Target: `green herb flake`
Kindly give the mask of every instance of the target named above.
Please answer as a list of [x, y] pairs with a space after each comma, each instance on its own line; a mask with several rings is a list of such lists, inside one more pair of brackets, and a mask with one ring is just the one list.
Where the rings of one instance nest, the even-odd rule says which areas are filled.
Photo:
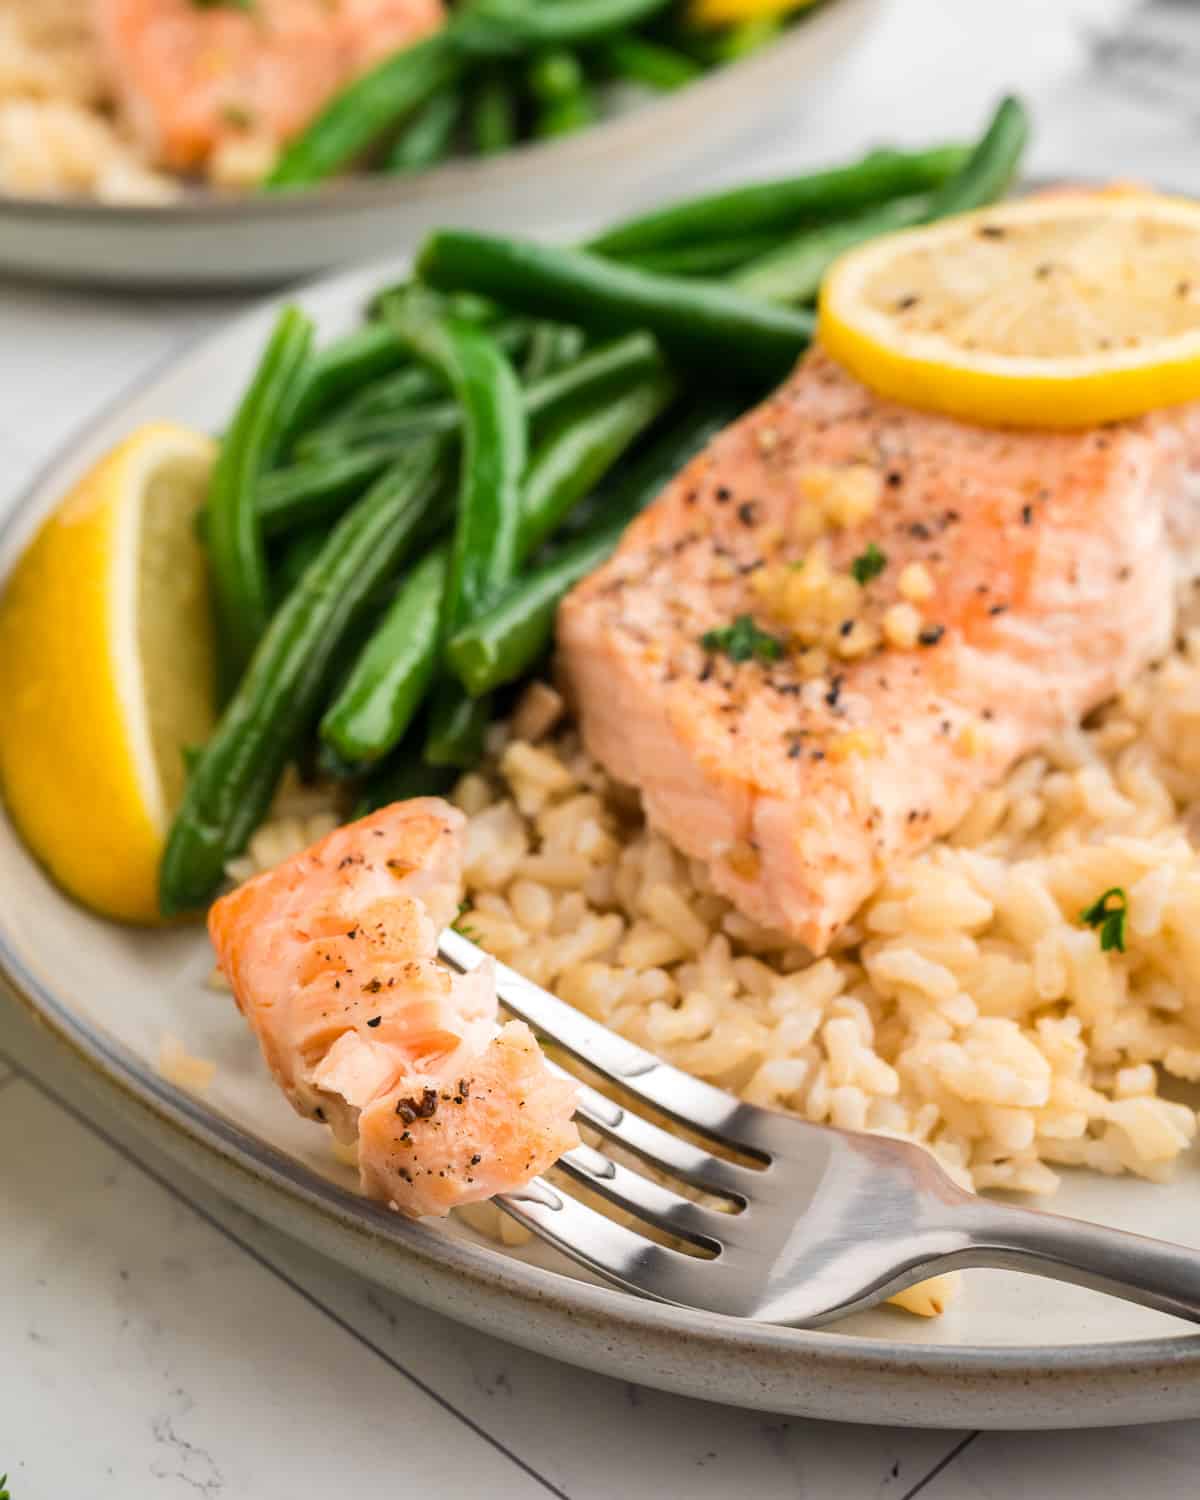
[[1128, 895], [1122, 887], [1113, 887], [1103, 893], [1096, 902], [1080, 913], [1080, 921], [1090, 927], [1099, 931], [1101, 950], [1124, 953], [1126, 949], [1125, 935], [1128, 912]]
[[707, 653], [725, 653], [734, 662], [745, 662], [753, 659], [771, 661], [779, 659], [783, 652], [784, 644], [781, 639], [759, 629], [750, 615], [744, 614], [737, 617], [730, 625], [708, 631], [701, 638], [701, 645]]
[[451, 929], [468, 940], [478, 945], [480, 941], [478, 934], [470, 927], [465, 919], [469, 915], [471, 908], [470, 900], [464, 900], [459, 903], [458, 914], [455, 922], [451, 925]]
[[861, 585], [865, 585], [880, 575], [887, 566], [887, 556], [872, 540], [863, 553], [854, 559], [851, 565], [851, 572], [855, 580]]
[[253, 113], [249, 108], [233, 102], [224, 105], [221, 111], [223, 122], [235, 130], [249, 131], [256, 121]]
[[[232, 9], [250, 13], [254, 10], [254, 0], [190, 0], [193, 8], [202, 10], [225, 9]], [[4, 1500], [1, 1495], [0, 1500]]]
[[10, 1494], [7, 1485], [8, 1475], [0, 1475], [0, 1500], [10, 1500]]

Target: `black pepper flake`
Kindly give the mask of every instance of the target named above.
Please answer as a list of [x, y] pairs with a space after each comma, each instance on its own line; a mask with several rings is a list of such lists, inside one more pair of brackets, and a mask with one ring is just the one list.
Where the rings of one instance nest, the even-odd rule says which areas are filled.
[[930, 647], [937, 645], [945, 634], [945, 626], [939, 624], [924, 627], [918, 634], [918, 641], [921, 646]]
[[885, 476], [885, 482], [889, 487], [896, 488], [900, 486], [903, 482], [903, 474], [898, 470], [893, 469], [888, 471]]
[[929, 528], [925, 523], [919, 521], [910, 524], [908, 529], [911, 536], [918, 540], [929, 540], [931, 535]]
[[349, 940], [353, 940], [357, 938], [359, 929], [356, 927], [347, 932], [346, 936]]
[[840, 624], [838, 628], [839, 635], [843, 638], [848, 637], [852, 631], [854, 626], [854, 619], [845, 619]]
[[472, 1155], [469, 1164], [472, 1166], [476, 1166], [480, 1164], [482, 1160], [482, 1156], [477, 1153]]
[[1000, 240], [1006, 238], [1007, 232], [1003, 226], [992, 224], [986, 224], [979, 227], [977, 232], [979, 237], [987, 239]]
[[458, 1094], [464, 1099], [469, 1097], [470, 1089], [470, 1080], [466, 1077], [458, 1079], [457, 1090]]
[[988, 611], [989, 615], [994, 617], [1006, 613], [1010, 607], [1007, 603], [998, 603], [991, 606]]
[[322, 1107], [318, 1106], [313, 1109], [313, 1118], [318, 1121], [324, 1122], [325, 1118], [325, 1113]]
[[718, 503], [723, 504], [728, 503], [732, 498], [732, 491], [726, 486], [722, 485], [717, 487], [715, 494], [715, 498]]
[[845, 679], [844, 674], [837, 674], [833, 678], [829, 689], [824, 698], [825, 703], [831, 708], [837, 708]]
[[420, 1119], [429, 1119], [435, 1115], [438, 1105], [437, 1090], [430, 1088], [425, 1088], [419, 1101], [413, 1097], [402, 1098], [396, 1103], [395, 1114], [408, 1125]]
[[383, 987], [383, 982], [377, 977], [375, 977], [363, 985], [364, 992], [374, 994], [379, 992]]
[[755, 524], [757, 516], [757, 509], [754, 501], [747, 501], [739, 505], [737, 509], [737, 515], [740, 522], [749, 528]]
[[917, 294], [909, 293], [897, 298], [894, 303], [894, 310], [898, 312], [904, 312], [918, 305], [920, 299]]
[[381, 1016], [375, 1016], [375, 1017], [367, 1020], [366, 1025], [370, 1028], [374, 1029], [380, 1026], [382, 1018]]
[[1021, 514], [1021, 520], [1023, 525], [1028, 526], [1032, 524], [1034, 517], [1033, 506], [1027, 503], [1022, 507]]

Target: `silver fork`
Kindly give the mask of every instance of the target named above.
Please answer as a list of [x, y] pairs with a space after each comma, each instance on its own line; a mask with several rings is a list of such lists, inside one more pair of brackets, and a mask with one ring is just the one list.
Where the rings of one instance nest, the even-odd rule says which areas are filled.
[[[704, 1206], [584, 1144], [558, 1163], [570, 1176], [639, 1219], [698, 1249], [695, 1255], [662, 1245], [613, 1221], [541, 1178], [496, 1201], [521, 1224], [608, 1281], [651, 1298], [700, 1309], [792, 1326], [815, 1326], [872, 1305], [932, 1275], [956, 1268], [989, 1267], [1023, 1271], [1086, 1286], [1200, 1323], [1200, 1251], [1055, 1215], [980, 1199], [956, 1186], [925, 1149], [903, 1141], [842, 1130], [753, 1106], [664, 1063], [498, 963], [498, 994], [505, 1008], [597, 1072], [697, 1134], [738, 1152], [744, 1161], [731, 1161], [691, 1144], [586, 1086], [580, 1088], [577, 1119], [666, 1174], [727, 1202], [730, 1212]], [[442, 958], [467, 973], [487, 956], [460, 933], [448, 929], [438, 945]]]

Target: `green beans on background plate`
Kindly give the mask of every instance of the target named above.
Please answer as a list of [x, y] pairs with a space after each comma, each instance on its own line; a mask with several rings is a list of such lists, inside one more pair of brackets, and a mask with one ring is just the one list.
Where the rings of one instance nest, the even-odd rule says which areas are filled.
[[240, 852], [267, 812], [282, 775], [319, 708], [345, 635], [368, 594], [398, 566], [427, 511], [444, 496], [442, 446], [431, 440], [413, 447], [333, 528], [296, 586], [275, 612], [213, 734], [191, 770], [181, 806], [172, 823], [160, 871], [160, 905], [166, 916], [201, 906], [221, 884], [227, 860]]
[[630, 33], [618, 33], [601, 43], [599, 49], [602, 59], [616, 76], [662, 91], [670, 91], [688, 84], [703, 74], [704, 68], [700, 63], [680, 50]]
[[765, 231], [783, 232], [813, 220], [834, 218], [893, 199], [936, 189], [962, 167], [968, 155], [964, 147], [951, 145], [919, 152], [878, 150], [848, 165], [786, 179], [741, 186], [680, 202], [620, 224], [593, 239], [587, 248], [599, 254], [617, 258], [706, 240]]
[[449, 27], [392, 55], [336, 94], [301, 134], [285, 147], [264, 185], [270, 189], [295, 189], [326, 179], [355, 160], [395, 124], [444, 89], [456, 85], [464, 64]]
[[811, 339], [814, 322], [809, 314], [749, 297], [717, 282], [685, 281], [638, 270], [584, 251], [563, 250], [532, 242], [460, 231], [442, 231], [427, 239], [417, 259], [421, 278], [441, 290], [474, 288], [520, 310], [607, 330], [650, 330], [668, 352], [684, 362], [704, 362], [706, 379], [764, 381], [782, 378]]
[[578, 53], [571, 48], [559, 46], [547, 49], [534, 55], [525, 70], [525, 82], [536, 111], [534, 134], [540, 136], [567, 133], [565, 129], [555, 128], [554, 121], [559, 114], [566, 118], [579, 101], [589, 99], [589, 82]]
[[488, 611], [454, 635], [447, 646], [447, 659], [468, 691], [476, 697], [520, 678], [536, 666], [551, 642], [556, 606], [570, 587], [612, 553], [627, 521], [656, 498], [667, 482], [744, 408], [726, 395], [695, 402], [632, 463], [595, 497], [592, 522], [543, 564], [514, 582]]
[[453, 25], [454, 39], [461, 48], [489, 56], [500, 56], [529, 50], [576, 46], [638, 24], [666, 10], [672, 0], [561, 0], [475, 0], [456, 15]]
[[476, 152], [482, 156], [497, 154], [511, 149], [517, 137], [517, 101], [511, 84], [502, 71], [495, 69], [485, 74], [476, 85], [468, 106], [469, 128]]
[[386, 155], [383, 165], [385, 172], [408, 173], [424, 170], [447, 157], [453, 147], [455, 134], [464, 112], [464, 98], [461, 88], [448, 84], [414, 113]]
[[256, 494], [261, 477], [277, 451], [291, 393], [309, 359], [313, 336], [313, 323], [296, 308], [288, 307], [280, 314], [255, 373], [221, 442], [204, 510], [222, 676], [233, 682], [241, 674], [266, 626], [270, 612], [270, 594], [262, 532], [257, 515]]

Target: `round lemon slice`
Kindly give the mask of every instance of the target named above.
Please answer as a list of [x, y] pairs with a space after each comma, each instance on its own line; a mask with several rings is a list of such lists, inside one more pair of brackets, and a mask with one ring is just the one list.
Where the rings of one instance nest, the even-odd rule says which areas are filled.
[[35, 536], [7, 583], [0, 606], [0, 780], [10, 812], [27, 843], [66, 890], [89, 907], [110, 917], [141, 923], [157, 921], [157, 868], [171, 813], [182, 794], [185, 778], [184, 751], [208, 738], [213, 720], [213, 650], [205, 560], [193, 527], [196, 508], [204, 500], [215, 452], [210, 438], [174, 425], [156, 424], [136, 431], [81, 480]]
[[820, 297], [819, 338], [830, 354], [873, 390], [906, 404], [985, 424], [1063, 428], [1097, 424], [1200, 398], [1200, 204], [1151, 194], [1063, 192], [1003, 205], [881, 238], [845, 254], [829, 270]]

